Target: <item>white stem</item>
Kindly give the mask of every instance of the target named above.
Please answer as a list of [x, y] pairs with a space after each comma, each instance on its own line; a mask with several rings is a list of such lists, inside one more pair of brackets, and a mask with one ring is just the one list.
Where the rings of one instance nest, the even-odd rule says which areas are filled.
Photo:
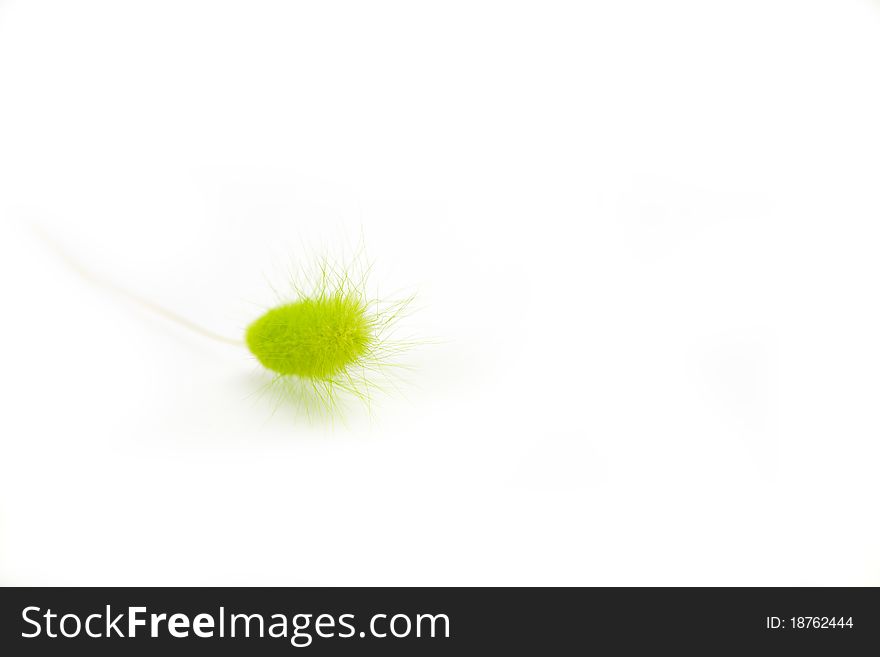
[[227, 337], [213, 332], [172, 311], [117, 285], [101, 277], [87, 269], [66, 252], [59, 244], [45, 233], [41, 228], [34, 226], [35, 231], [39, 238], [43, 241], [69, 266], [85, 279], [91, 283], [117, 294], [150, 311], [207, 338], [227, 344], [242, 346], [244, 341]]

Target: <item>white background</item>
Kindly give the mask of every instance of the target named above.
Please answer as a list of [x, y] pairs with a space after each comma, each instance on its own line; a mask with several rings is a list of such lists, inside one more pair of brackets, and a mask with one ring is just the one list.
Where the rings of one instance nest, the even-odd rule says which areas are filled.
[[[0, 456], [0, 581], [7, 584], [222, 585], [452, 584], [681, 585], [880, 585], [880, 415], [880, 83], [880, 4], [866, 0], [693, 2], [378, 2], [6, 1], [0, 3], [0, 276], [2, 282]], [[436, 341], [411, 353], [409, 383], [380, 401], [371, 419], [356, 411], [335, 427], [313, 422], [256, 394], [265, 379], [246, 351], [204, 340], [84, 280], [35, 234], [36, 225], [90, 270], [219, 332], [235, 336], [272, 300], [268, 282], [293, 261], [364, 240], [376, 267], [373, 283], [388, 295], [417, 291], [420, 310], [404, 320], [407, 332]]]

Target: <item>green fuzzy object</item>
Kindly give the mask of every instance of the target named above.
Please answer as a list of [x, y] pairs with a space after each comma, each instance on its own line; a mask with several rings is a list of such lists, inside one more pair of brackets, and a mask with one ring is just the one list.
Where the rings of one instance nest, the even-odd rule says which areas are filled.
[[332, 381], [348, 368], [357, 364], [368, 354], [374, 341], [375, 327], [364, 303], [357, 296], [340, 291], [315, 298], [308, 298], [271, 309], [251, 324], [246, 331], [246, 345], [264, 367], [283, 376], [293, 375], [315, 381]]
[[371, 406], [373, 393], [395, 385], [396, 372], [402, 367], [397, 358], [416, 343], [394, 337], [396, 321], [408, 310], [412, 297], [394, 301], [381, 300], [367, 294], [367, 278], [370, 268], [366, 263], [332, 264], [326, 259], [320, 259], [314, 268], [293, 273], [291, 295], [279, 295], [280, 304], [267, 310], [246, 328], [244, 343], [259, 363], [274, 375], [267, 387], [280, 399], [293, 399], [310, 411], [340, 411], [340, 393], [353, 396]]

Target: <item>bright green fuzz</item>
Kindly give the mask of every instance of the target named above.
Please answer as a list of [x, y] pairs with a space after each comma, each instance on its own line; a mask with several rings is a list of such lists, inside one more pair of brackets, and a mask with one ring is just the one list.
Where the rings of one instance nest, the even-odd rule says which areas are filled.
[[251, 324], [246, 331], [246, 342], [249, 349], [263, 366], [281, 375], [295, 375], [304, 379], [320, 381], [332, 381], [347, 368], [361, 361], [369, 351], [373, 341], [374, 327], [362, 299], [354, 295], [339, 292], [314, 298], [307, 298], [271, 309]]

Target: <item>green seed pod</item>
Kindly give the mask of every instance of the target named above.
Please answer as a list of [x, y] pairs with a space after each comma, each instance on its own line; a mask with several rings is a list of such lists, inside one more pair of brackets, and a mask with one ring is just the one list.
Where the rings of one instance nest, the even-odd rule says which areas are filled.
[[370, 405], [373, 392], [383, 388], [383, 383], [393, 384], [392, 372], [401, 366], [396, 358], [414, 344], [392, 337], [395, 322], [407, 308], [413, 298], [389, 302], [370, 297], [366, 292], [367, 266], [361, 261], [342, 266], [333, 266], [325, 259], [318, 261], [316, 269], [300, 272], [294, 279], [292, 298], [281, 297], [279, 305], [270, 308], [248, 326], [245, 333], [245, 344], [259, 363], [274, 375], [269, 385], [279, 399], [292, 398], [307, 409], [330, 411], [337, 409], [340, 393], [346, 393]]
[[[294, 276], [292, 293], [251, 323], [246, 330], [244, 344], [262, 366], [274, 375], [266, 387], [275, 391], [279, 401], [284, 398], [292, 399], [310, 411], [334, 411], [338, 409], [339, 393], [346, 393], [370, 405], [373, 391], [384, 389], [383, 383], [394, 384], [392, 372], [403, 366], [397, 359], [401, 353], [424, 341], [404, 341], [392, 336], [397, 320], [407, 309], [413, 297], [395, 301], [385, 301], [366, 295], [366, 280], [370, 267], [364, 263], [362, 250], [348, 266], [333, 266], [326, 259], [319, 259], [316, 267]], [[218, 334], [148, 299], [119, 286], [85, 268], [45, 234], [37, 234], [85, 279], [195, 333], [219, 342], [241, 346], [241, 340]]]
[[312, 380], [331, 381], [347, 368], [355, 365], [367, 355], [374, 340], [374, 325], [363, 304], [356, 296], [338, 293], [312, 299], [308, 298], [271, 309], [251, 324], [246, 333], [246, 345], [264, 367], [281, 375], [293, 375]]

